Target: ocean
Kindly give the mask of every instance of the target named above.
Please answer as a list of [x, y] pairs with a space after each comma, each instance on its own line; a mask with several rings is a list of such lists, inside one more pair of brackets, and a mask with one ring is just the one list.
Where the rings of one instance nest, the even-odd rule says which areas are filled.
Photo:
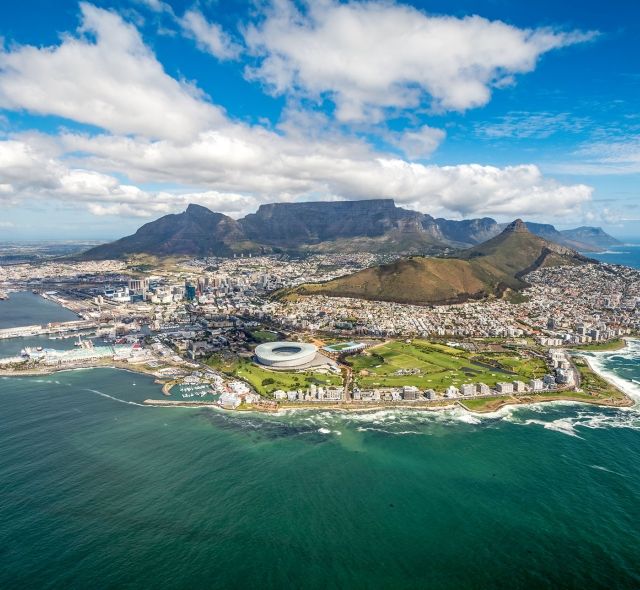
[[[63, 372], [46, 377], [0, 378], [0, 588], [48, 588], [444, 588], [640, 588], [640, 411], [564, 404], [511, 408], [484, 417], [458, 410], [443, 412], [380, 411], [351, 413], [307, 411], [268, 415], [234, 413], [205, 408], [164, 408], [143, 406], [142, 400], [160, 395], [152, 377], [106, 368]], [[593, 363], [640, 400], [640, 342], [634, 342], [625, 351], [591, 354]]]
[[622, 244], [618, 246], [612, 247], [608, 250], [600, 253], [585, 253], [585, 255], [603, 262], [623, 265], [635, 268], [640, 268], [640, 244], [630, 243], [628, 244]]

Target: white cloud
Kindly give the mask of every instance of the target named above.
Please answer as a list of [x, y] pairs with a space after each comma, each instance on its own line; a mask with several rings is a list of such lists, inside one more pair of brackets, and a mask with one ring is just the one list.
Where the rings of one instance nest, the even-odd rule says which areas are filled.
[[184, 208], [191, 202], [196, 202], [228, 214], [237, 214], [256, 207], [256, 201], [250, 196], [209, 190], [197, 192], [177, 191], [147, 191], [133, 185], [122, 183], [113, 176], [92, 170], [69, 167], [60, 160], [38, 150], [21, 140], [0, 141], [0, 198], [9, 200], [9, 204], [16, 204], [21, 201], [37, 199], [54, 200], [83, 205], [95, 215], [114, 215], [144, 217], [156, 216]]
[[12, 110], [24, 110], [38, 114], [51, 114], [100, 127], [115, 133], [138, 134], [156, 138], [188, 139], [202, 129], [217, 124], [223, 117], [220, 109], [203, 100], [200, 92], [192, 85], [177, 81], [165, 73], [162, 66], [150, 50], [145, 46], [137, 29], [124, 21], [114, 13], [81, 3], [82, 23], [76, 36], [66, 35], [59, 46], [44, 48], [21, 46], [0, 52], [0, 106]]
[[221, 60], [225, 60], [237, 58], [240, 53], [241, 49], [221, 27], [219, 24], [208, 22], [199, 10], [195, 9], [191, 9], [186, 12], [179, 22], [186, 35], [196, 41], [198, 47], [203, 51], [209, 53]]
[[173, 14], [173, 10], [171, 6], [167, 3], [160, 0], [135, 0], [140, 4], [146, 7], [152, 11], [158, 13], [168, 13]]
[[475, 126], [476, 132], [480, 135], [492, 139], [512, 138], [521, 139], [545, 139], [559, 132], [568, 133], [578, 133], [584, 130], [590, 122], [587, 118], [574, 117], [567, 113], [531, 112], [511, 112], [497, 120], [482, 123]]
[[546, 168], [550, 171], [566, 174], [577, 175], [623, 175], [636, 174], [640, 172], [640, 136], [633, 133], [626, 135], [618, 133], [610, 133], [604, 132], [605, 139], [585, 143], [571, 155], [573, 159], [548, 165]]
[[446, 136], [445, 131], [425, 125], [418, 129], [401, 132], [390, 133], [388, 137], [389, 142], [396, 147], [402, 150], [409, 159], [416, 159], [427, 158], [435, 151]]
[[420, 106], [428, 96], [434, 109], [461, 111], [486, 104], [490, 100], [491, 89], [514, 83], [514, 75], [532, 71], [541, 55], [551, 50], [592, 39], [597, 33], [563, 32], [547, 28], [523, 29], [477, 16], [461, 18], [428, 15], [410, 6], [379, 1], [339, 3], [333, 0], [321, 0], [306, 3], [304, 14], [290, 0], [279, 0], [271, 4], [262, 22], [248, 27], [245, 36], [248, 47], [261, 60], [257, 66], [247, 70], [247, 76], [265, 82], [276, 95], [298, 90], [313, 97], [329, 96], [336, 102], [338, 119], [345, 121], [382, 119], [385, 109], [405, 109]]
[[599, 168], [601, 172], [616, 173], [635, 173], [640, 172], [640, 136], [630, 136], [622, 138], [612, 138], [607, 141], [599, 141], [582, 147], [577, 153], [580, 157], [587, 159], [589, 163]]
[[[501, 168], [477, 165], [438, 166], [412, 162], [373, 150], [365, 141], [345, 135], [320, 116], [291, 111], [277, 131], [230, 121], [194, 88], [168, 77], [135, 28], [113, 13], [82, 4], [83, 24], [76, 36], [65, 36], [59, 46], [51, 48], [19, 47], [0, 54], [0, 106], [40, 113], [51, 113], [103, 127], [112, 133], [96, 134], [67, 133], [57, 137], [31, 133], [0, 141], [0, 198], [7, 204], [34, 198], [76, 203], [97, 215], [154, 216], [182, 209], [191, 201], [237, 216], [254, 210], [259, 203], [303, 199], [351, 199], [391, 197], [406, 206], [437, 215], [474, 216], [484, 215], [557, 217], [569, 213], [590, 199], [592, 188], [581, 184], [564, 185], [543, 176], [537, 167], [528, 165]], [[329, 13], [341, 10], [365, 14], [378, 35], [384, 33], [379, 16], [388, 16], [389, 35], [397, 33], [398, 22], [409, 15], [416, 21], [414, 34], [421, 38], [427, 17], [408, 8], [376, 3], [366, 5], [324, 6]], [[411, 157], [427, 156], [444, 136], [442, 131], [425, 126], [387, 138]], [[524, 47], [541, 32], [510, 32], [525, 37]], [[456, 30], [464, 21], [444, 18], [444, 22]], [[472, 19], [474, 26], [495, 26], [487, 21]], [[556, 34], [548, 33], [547, 45], [558, 43]], [[159, 184], [170, 186], [171, 190], [148, 189]], [[374, 79], [379, 73], [377, 63], [370, 74]], [[330, 51], [326, 56], [329, 64], [335, 57]], [[316, 51], [319, 44], [310, 44], [309, 51]], [[371, 96], [363, 95], [364, 106]], [[372, 59], [379, 51], [372, 47]], [[469, 78], [477, 79], [472, 68]]]
[[[57, 160], [35, 159], [32, 169], [25, 165], [8, 177], [0, 164], [0, 181], [23, 182], [21, 193], [26, 195], [34, 184], [34, 170], [50, 171], [37, 185], [39, 194], [61, 199], [73, 198], [93, 205], [93, 212], [118, 213], [126, 209], [116, 209], [113, 204], [137, 205], [142, 216], [182, 208], [189, 199], [233, 215], [251, 212], [259, 203], [303, 199], [354, 199], [392, 197], [400, 204], [436, 215], [460, 217], [490, 215], [506, 218], [517, 216], [547, 217], [552, 210], [554, 218], [570, 214], [591, 199], [592, 189], [583, 184], [564, 185], [543, 176], [536, 166], [526, 165], [501, 168], [474, 164], [451, 166], [425, 165], [371, 152], [362, 146], [319, 141], [309, 142], [294, 140], [260, 129], [232, 126], [224, 132], [208, 132], [189, 144], [106, 136], [96, 137], [68, 135], [62, 139], [64, 151], [90, 153], [91, 157], [74, 159], [67, 155], [65, 166]], [[194, 187], [190, 190], [151, 192], [136, 187], [151, 182]], [[121, 184], [113, 172], [130, 177], [132, 184]], [[29, 148], [14, 142], [18, 155]]]

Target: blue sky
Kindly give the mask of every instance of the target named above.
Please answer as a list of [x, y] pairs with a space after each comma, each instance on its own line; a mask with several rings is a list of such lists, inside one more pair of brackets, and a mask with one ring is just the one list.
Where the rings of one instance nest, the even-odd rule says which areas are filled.
[[118, 237], [163, 214], [183, 210], [188, 202], [197, 202], [236, 217], [255, 210], [262, 202], [393, 197], [402, 206], [452, 218], [490, 216], [504, 221], [519, 217], [563, 226], [600, 225], [616, 236], [632, 239], [640, 233], [640, 5], [634, 2], [584, 3], [483, 1], [455, 2], [275, 2], [144, 0], [87, 2], [24, 0], [4, 9], [0, 27], [0, 239], [106, 239]]

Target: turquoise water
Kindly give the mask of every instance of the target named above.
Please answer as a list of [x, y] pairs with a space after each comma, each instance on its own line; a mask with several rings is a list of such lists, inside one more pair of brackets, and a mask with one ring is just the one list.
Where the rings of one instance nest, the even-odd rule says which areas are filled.
[[79, 319], [77, 315], [53, 302], [43, 298], [30, 292], [14, 292], [9, 294], [9, 300], [0, 300], [0, 329], [13, 327], [45, 324], [49, 322], [59, 322], [70, 321]]
[[[436, 588], [637, 588], [640, 584], [640, 414], [635, 410], [609, 410], [573, 405], [511, 410], [483, 419], [460, 412], [439, 413], [381, 412], [350, 414], [307, 412], [276, 416], [244, 415], [208, 409], [156, 408], [137, 405], [147, 397], [158, 397], [158, 388], [148, 377], [110, 369], [58, 373], [46, 378], [0, 379], [0, 491], [0, 588], [134, 588], [245, 588], [249, 587]], [[635, 350], [614, 360], [598, 357], [603, 366], [634, 362]]]
[[[141, 405], [143, 399], [160, 397], [159, 387], [149, 377], [112, 369], [61, 372], [48, 377], [0, 378], [0, 589], [8, 588], [403, 588], [640, 588], [640, 411], [561, 405], [509, 409], [483, 418], [461, 411], [441, 413], [389, 411], [362, 413], [299, 412], [274, 416], [232, 413], [204, 408], [158, 408]], [[640, 342], [621, 352], [592, 355], [592, 362], [640, 399]], [[25, 345], [49, 345], [46, 337], [0, 341], [0, 355], [12, 354]], [[54, 341], [56, 349], [72, 345], [72, 340]]]
[[618, 246], [612, 247], [605, 252], [599, 253], [587, 253], [587, 256], [594, 258], [603, 262], [614, 264], [619, 264], [636, 268], [640, 268], [640, 244], [622, 244]]

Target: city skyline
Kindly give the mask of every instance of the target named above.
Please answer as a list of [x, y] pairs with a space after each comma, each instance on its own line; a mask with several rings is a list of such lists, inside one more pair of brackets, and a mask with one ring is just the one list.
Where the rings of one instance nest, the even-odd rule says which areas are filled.
[[454, 11], [442, 2], [386, 3], [317, 3], [167, 2], [148, 0], [47, 3], [30, 0], [4, 10], [0, 62], [0, 200], [3, 204], [2, 235], [4, 239], [110, 239], [129, 234], [142, 224], [194, 202], [237, 218], [265, 203], [304, 200], [392, 198], [401, 206], [451, 218], [491, 216], [503, 222], [519, 217], [563, 226], [600, 225], [618, 238], [634, 238], [639, 227], [636, 198], [639, 146], [637, 44], [638, 8], [614, 1], [606, 15], [589, 2], [579, 12], [547, 2], [532, 7], [494, 2], [460, 2]]

